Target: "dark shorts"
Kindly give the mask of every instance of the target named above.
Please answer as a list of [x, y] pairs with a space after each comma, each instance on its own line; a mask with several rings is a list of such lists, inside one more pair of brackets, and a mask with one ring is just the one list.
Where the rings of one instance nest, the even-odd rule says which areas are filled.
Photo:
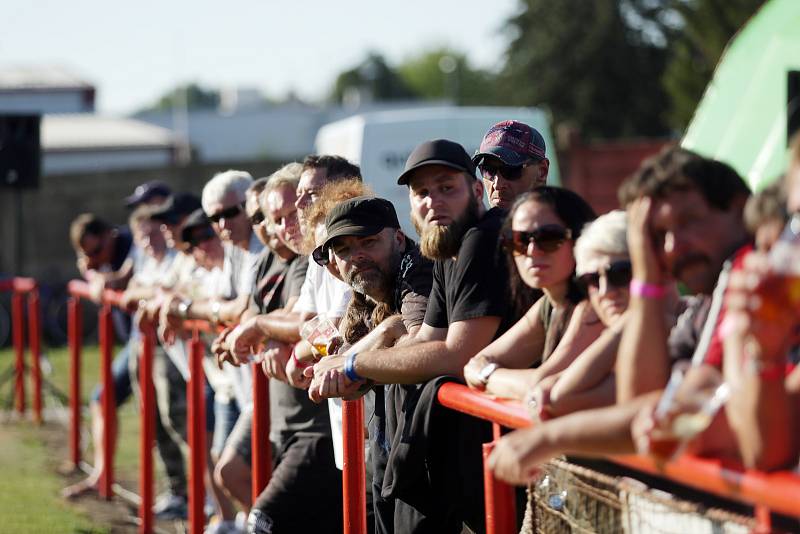
[[261, 515], [261, 523], [270, 527], [254, 531], [262, 534], [272, 534], [310, 532], [341, 532], [343, 528], [342, 497], [342, 472], [337, 469], [334, 462], [332, 441], [330, 435], [307, 433], [296, 433], [277, 451], [277, 460], [267, 487], [259, 496], [252, 509]]

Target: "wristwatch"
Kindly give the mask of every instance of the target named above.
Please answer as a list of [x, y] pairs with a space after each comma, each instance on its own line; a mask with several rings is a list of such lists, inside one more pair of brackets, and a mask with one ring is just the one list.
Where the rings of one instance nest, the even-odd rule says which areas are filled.
[[490, 362], [481, 369], [478, 374], [481, 381], [484, 386], [486, 386], [491, 375], [498, 369], [499, 365], [495, 362]]
[[214, 323], [220, 323], [220, 314], [221, 306], [220, 301], [216, 300], [211, 303], [211, 321]]
[[192, 300], [188, 299], [182, 301], [178, 303], [177, 309], [179, 317], [185, 320], [188, 316], [188, 311], [192, 304]]

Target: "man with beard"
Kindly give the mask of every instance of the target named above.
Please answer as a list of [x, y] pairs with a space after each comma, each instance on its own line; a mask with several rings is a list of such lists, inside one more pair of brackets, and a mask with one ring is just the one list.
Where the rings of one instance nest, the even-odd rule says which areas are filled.
[[[539, 464], [559, 454], [594, 456], [635, 452], [635, 438], [642, 454], [648, 452], [649, 433], [658, 423], [653, 414], [662, 390], [667, 383], [672, 362], [691, 359], [695, 363], [687, 380], [701, 383], [711, 364], [713, 349], [701, 339], [718, 337], [719, 315], [713, 312], [711, 295], [720, 277], [741, 254], [737, 253], [749, 240], [743, 221], [742, 211], [750, 192], [743, 180], [726, 164], [677, 148], [671, 148], [645, 162], [636, 174], [621, 186], [620, 199], [628, 210], [628, 240], [633, 272], [626, 322], [616, 362], [617, 402], [615, 406], [578, 412], [509, 434], [498, 441], [490, 461], [496, 475], [504, 481], [521, 484], [529, 482]], [[691, 452], [718, 455], [730, 454], [733, 440], [723, 419], [717, 418], [709, 428], [690, 444]], [[680, 281], [696, 296], [671, 330], [665, 326], [666, 284], [672, 280]]]
[[478, 150], [472, 159], [479, 170], [484, 182], [489, 203], [493, 206], [508, 210], [519, 195], [546, 183], [549, 167], [549, 161], [545, 155], [545, 140], [536, 129], [518, 121], [508, 120], [496, 124], [490, 128], [484, 137]]
[[[380, 494], [394, 505], [376, 508], [376, 532], [461, 532], [463, 521], [479, 531], [483, 530], [483, 507], [480, 468], [480, 439], [489, 439], [475, 421], [445, 412], [435, 404], [435, 393], [440, 382], [430, 380], [443, 375], [461, 377], [465, 363], [510, 326], [506, 269], [498, 264], [497, 243], [504, 213], [495, 207], [487, 211], [482, 206], [483, 185], [475, 176], [475, 167], [463, 147], [451, 141], [440, 139], [423, 143], [411, 153], [397, 184], [408, 185], [414, 225], [420, 235], [420, 250], [425, 257], [435, 261], [432, 288], [423, 324], [413, 337], [404, 338], [393, 347], [379, 350], [351, 351], [344, 357], [325, 358], [314, 367], [314, 380], [323, 385], [328, 373], [344, 373], [349, 382], [368, 379], [385, 384], [419, 384], [414, 388], [402, 389], [386, 400], [386, 435], [391, 447]], [[327, 393], [334, 396], [342, 391], [334, 390]], [[435, 422], [420, 425], [422, 420]]]

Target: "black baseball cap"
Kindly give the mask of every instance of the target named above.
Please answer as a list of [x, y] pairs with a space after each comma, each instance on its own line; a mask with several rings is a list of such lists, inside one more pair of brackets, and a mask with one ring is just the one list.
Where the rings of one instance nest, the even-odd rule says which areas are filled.
[[188, 241], [191, 236], [192, 229], [207, 227], [211, 228], [211, 222], [201, 207], [191, 213], [184, 222], [181, 229], [181, 239], [184, 241]]
[[391, 202], [382, 198], [366, 196], [361, 196], [347, 200], [336, 205], [329, 213], [326, 218], [326, 225], [327, 237], [324, 243], [313, 251], [312, 258], [321, 265], [327, 262], [321, 260], [326, 257], [326, 251], [335, 238], [347, 236], [359, 236], [363, 237], [377, 234], [386, 228], [400, 229], [400, 225], [395, 209]]
[[411, 175], [415, 170], [428, 165], [442, 165], [466, 172], [475, 177], [476, 169], [473, 162], [461, 144], [445, 139], [436, 139], [422, 143], [413, 150], [406, 161], [404, 171], [398, 178], [397, 185], [407, 185]]
[[170, 196], [172, 192], [170, 187], [165, 183], [161, 181], [149, 181], [137, 186], [132, 194], [124, 198], [126, 207], [130, 208], [134, 208], [143, 203], [147, 202], [156, 196], [161, 196], [166, 197]]
[[202, 207], [200, 198], [196, 194], [185, 192], [180, 193], [176, 193], [170, 196], [165, 203], [153, 211], [150, 217], [151, 219], [173, 225], [178, 224], [182, 218], [193, 213], [193, 212]]

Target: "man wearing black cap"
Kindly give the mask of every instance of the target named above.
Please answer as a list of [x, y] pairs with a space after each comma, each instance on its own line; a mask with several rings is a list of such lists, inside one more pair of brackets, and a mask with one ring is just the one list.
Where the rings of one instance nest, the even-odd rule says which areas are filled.
[[125, 204], [127, 208], [132, 210], [143, 204], [154, 205], [158, 205], [165, 202], [172, 192], [169, 186], [163, 182], [159, 181], [149, 181], [137, 186], [132, 194], [125, 198]]
[[545, 154], [545, 140], [536, 129], [518, 121], [508, 120], [496, 124], [490, 128], [484, 137], [478, 150], [472, 159], [480, 172], [486, 188], [488, 200], [492, 206], [508, 210], [519, 195], [546, 183], [550, 163]]
[[[512, 321], [507, 296], [507, 270], [498, 262], [497, 243], [504, 212], [494, 208], [486, 211], [482, 204], [483, 185], [475, 176], [474, 164], [463, 148], [455, 142], [439, 139], [420, 144], [410, 155], [397, 184], [408, 185], [413, 222], [420, 236], [420, 248], [423, 255], [435, 261], [432, 285], [424, 321], [414, 337], [402, 340], [391, 348], [348, 353], [344, 366], [348, 381], [369, 379], [386, 384], [421, 384], [416, 388], [405, 388], [386, 400], [386, 438], [392, 445], [381, 494], [394, 504], [394, 509], [376, 507], [376, 529], [381, 532], [407, 532], [423, 529], [439, 532], [461, 532], [462, 521], [482, 531], [482, 498], [479, 472], [468, 472], [471, 465], [480, 465], [480, 435], [486, 429], [470, 427], [468, 421], [455, 422], [454, 416], [439, 414], [442, 429], [455, 429], [451, 435], [429, 434], [429, 429], [416, 426], [419, 421], [429, 419], [424, 413], [435, 409], [435, 392], [439, 381], [427, 382], [442, 375], [461, 377], [465, 363], [506, 329]], [[452, 445], [449, 455], [435, 457], [445, 463], [472, 456], [475, 462], [433, 473], [428, 452], [437, 454]], [[322, 384], [334, 361], [326, 358], [314, 367], [315, 380]], [[451, 471], [462, 478], [453, 488], [446, 472]], [[418, 473], [415, 483], [407, 474]]]

